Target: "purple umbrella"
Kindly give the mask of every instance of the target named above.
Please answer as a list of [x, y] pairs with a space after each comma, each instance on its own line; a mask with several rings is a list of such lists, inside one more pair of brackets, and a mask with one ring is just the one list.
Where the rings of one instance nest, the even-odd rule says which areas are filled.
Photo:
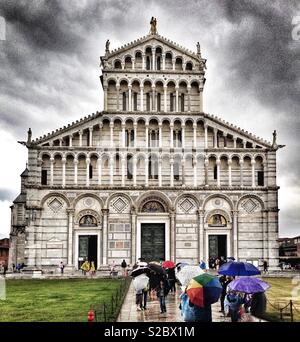
[[221, 266], [218, 273], [223, 275], [234, 276], [243, 276], [258, 275], [261, 273], [258, 269], [258, 268], [251, 264], [250, 263], [242, 262], [229, 261]]
[[228, 284], [228, 287], [232, 290], [249, 294], [263, 292], [265, 292], [270, 286], [269, 284], [256, 277], [242, 277], [234, 280]]

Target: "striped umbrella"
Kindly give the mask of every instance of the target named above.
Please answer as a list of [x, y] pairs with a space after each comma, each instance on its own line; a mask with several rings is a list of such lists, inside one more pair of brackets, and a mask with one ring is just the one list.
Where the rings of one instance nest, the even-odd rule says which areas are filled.
[[210, 305], [218, 301], [222, 291], [222, 287], [220, 283], [218, 278], [207, 273], [204, 273], [193, 278], [188, 285], [186, 292], [189, 299], [193, 304], [202, 308]]

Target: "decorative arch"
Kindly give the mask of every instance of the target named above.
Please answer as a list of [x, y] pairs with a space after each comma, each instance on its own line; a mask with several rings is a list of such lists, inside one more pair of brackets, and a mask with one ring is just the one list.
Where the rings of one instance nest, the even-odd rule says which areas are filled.
[[92, 193], [85, 193], [83, 194], [82, 194], [75, 198], [74, 202], [73, 200], [73, 205], [72, 205], [74, 209], [75, 209], [78, 202], [82, 199], [86, 197], [91, 197], [95, 199], [95, 200], [99, 202], [101, 208], [103, 208], [103, 202], [101, 198], [100, 198], [96, 195]]
[[42, 200], [41, 201], [41, 206], [43, 206], [48, 199], [52, 197], [58, 197], [64, 201], [66, 202], [67, 206], [67, 208], [70, 208], [70, 202], [68, 198], [64, 195], [60, 193], [56, 192], [52, 192], [44, 196]]
[[170, 200], [164, 193], [157, 191], [151, 191], [143, 194], [137, 199], [136, 204], [136, 208], [138, 208], [138, 210], [140, 213], [145, 203], [151, 201], [156, 201], [163, 205], [164, 209], [164, 212], [169, 212], [169, 210], [173, 208], [172, 204]]
[[101, 228], [101, 218], [99, 214], [95, 211], [90, 209], [86, 209], [79, 212], [76, 216], [75, 220], [75, 224], [77, 224], [82, 227], [95, 227], [100, 226]]
[[254, 194], [246, 194], [242, 196], [241, 197], [237, 202], [236, 206], [237, 210], [240, 206], [243, 200], [244, 201], [246, 199], [250, 199], [252, 198], [256, 200], [260, 203], [261, 209], [262, 210], [266, 209], [265, 208], [265, 205], [263, 200], [258, 196]]
[[110, 204], [113, 200], [114, 198], [118, 197], [122, 197], [126, 198], [129, 202], [130, 210], [134, 205], [133, 201], [131, 197], [124, 193], [115, 193], [113, 194], [106, 199], [104, 206], [105, 209], [108, 209], [110, 205]]
[[179, 196], [178, 196], [175, 201], [175, 205], [176, 211], [180, 211], [186, 213], [196, 213], [196, 212], [199, 208], [200, 204], [199, 201], [196, 196], [195, 196], [191, 194], [183, 194]]
[[204, 199], [203, 205], [203, 209], [205, 209], [205, 207], [210, 200], [214, 198], [223, 198], [229, 205], [232, 211], [233, 209], [234, 211], [234, 205], [232, 201], [227, 195], [223, 194], [214, 194], [210, 195]]

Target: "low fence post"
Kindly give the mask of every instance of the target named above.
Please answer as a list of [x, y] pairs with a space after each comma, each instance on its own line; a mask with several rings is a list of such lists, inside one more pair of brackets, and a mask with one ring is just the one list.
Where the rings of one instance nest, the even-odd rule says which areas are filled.
[[291, 299], [289, 305], [290, 303], [290, 310], [291, 322], [293, 322], [293, 303]]

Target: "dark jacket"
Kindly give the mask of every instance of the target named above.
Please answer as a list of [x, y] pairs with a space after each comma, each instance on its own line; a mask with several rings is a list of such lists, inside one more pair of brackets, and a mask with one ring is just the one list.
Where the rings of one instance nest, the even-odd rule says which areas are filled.
[[256, 293], [252, 295], [250, 313], [254, 316], [258, 316], [258, 317], [266, 312], [267, 301], [266, 296], [264, 292], [260, 292], [262, 293]]

